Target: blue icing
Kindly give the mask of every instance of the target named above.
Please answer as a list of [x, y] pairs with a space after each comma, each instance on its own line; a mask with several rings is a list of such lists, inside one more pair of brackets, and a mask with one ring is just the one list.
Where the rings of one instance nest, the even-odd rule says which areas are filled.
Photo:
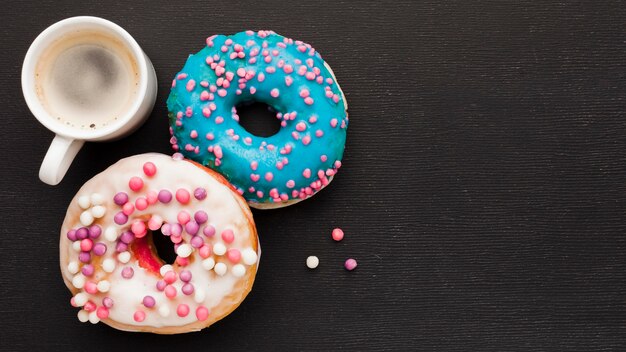
[[[340, 166], [345, 143], [348, 120], [342, 93], [322, 58], [310, 45], [289, 39], [269, 31], [247, 31], [228, 36], [219, 35], [208, 38], [206, 47], [189, 57], [184, 67], [175, 77], [167, 103], [172, 134], [172, 146], [186, 157], [221, 172], [249, 202], [268, 203], [309, 197], [325, 186]], [[278, 133], [269, 137], [256, 137], [239, 125], [234, 105], [252, 101], [265, 103], [277, 110], [282, 126]], [[266, 62], [266, 57], [272, 58], [270, 62]]]

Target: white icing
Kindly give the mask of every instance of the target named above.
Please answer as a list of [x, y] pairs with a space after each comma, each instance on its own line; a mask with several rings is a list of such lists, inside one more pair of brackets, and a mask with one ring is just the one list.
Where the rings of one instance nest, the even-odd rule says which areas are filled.
[[[93, 223], [93, 215], [99, 215], [99, 204], [105, 209], [104, 215], [94, 222], [104, 229], [103, 235], [94, 242], [104, 242], [107, 247], [106, 253], [100, 257], [92, 255], [95, 274], [87, 279], [97, 283], [98, 293], [92, 295], [81, 292], [100, 306], [103, 297], [110, 297], [115, 304], [109, 309], [109, 318], [122, 324], [157, 327], [186, 325], [198, 321], [194, 313], [199, 304], [210, 310], [222, 303], [225, 296], [232, 293], [235, 286], [249, 269], [245, 266], [257, 264], [259, 256], [251, 246], [255, 244], [248, 227], [248, 221], [232, 191], [195, 165], [185, 161], [175, 161], [170, 157], [158, 154], [146, 154], [125, 159], [87, 183], [83, 189], [90, 189], [89, 196], [79, 196], [82, 210], [94, 206], [81, 214], [80, 222], [63, 224], [70, 230]], [[118, 254], [115, 250], [119, 234], [128, 230], [135, 219], [147, 222], [152, 217], [154, 223], [177, 223], [177, 215], [184, 208], [191, 216], [201, 209], [209, 214], [209, 223], [215, 227], [216, 235], [209, 239], [201, 233], [206, 224], [200, 225], [199, 235], [212, 247], [213, 253], [208, 259], [201, 258], [198, 250], [190, 245], [191, 236], [183, 230], [182, 241], [177, 250], [177, 254], [182, 257], [188, 256], [190, 264], [183, 268], [193, 272], [191, 282], [195, 291], [190, 295], [183, 294], [182, 287], [185, 283], [179, 279], [172, 284], [178, 294], [174, 299], [168, 299], [155, 285], [167, 271], [173, 270], [179, 274], [182, 268], [166, 264], [159, 269], [161, 276], [141, 268], [136, 259], [127, 251]], [[122, 209], [113, 202], [114, 195], [120, 191], [126, 192], [133, 204], [138, 197], [145, 197], [149, 191], [157, 192], [163, 189], [171, 191], [174, 199], [168, 204], [157, 203], [149, 205], [147, 209], [130, 214], [127, 224], [119, 226], [113, 220], [115, 214]], [[189, 204], [182, 206], [176, 201], [174, 194], [178, 188], [187, 189], [192, 196]], [[70, 248], [75, 248], [62, 255], [79, 266], [80, 241], [75, 241]], [[233, 265], [224, 255], [229, 248], [237, 248], [242, 254], [241, 264]], [[78, 274], [64, 273], [76, 288], [83, 289], [86, 277], [77, 270]], [[134, 176], [142, 177], [145, 186], [138, 193], [128, 189], [128, 180]], [[234, 242], [224, 245], [219, 235], [224, 229], [232, 229], [235, 234]], [[157, 167], [156, 175], [148, 178], [142, 171], [143, 163], [152, 161]], [[207, 189], [207, 197], [203, 200], [194, 199], [193, 192], [198, 186]], [[90, 314], [83, 310], [79, 314], [81, 321], [99, 321], [94, 311]], [[191, 312], [185, 317], [180, 317], [175, 313], [179, 304], [187, 304]], [[156, 305], [150, 309], [143, 306], [142, 301], [147, 294], [155, 298]], [[146, 312], [145, 321], [134, 322], [133, 315], [138, 310]], [[123, 268], [133, 268], [133, 278], [125, 279], [121, 276]], [[89, 214], [91, 221], [83, 221], [83, 214]], [[69, 241], [66, 236], [62, 236], [61, 243]]]

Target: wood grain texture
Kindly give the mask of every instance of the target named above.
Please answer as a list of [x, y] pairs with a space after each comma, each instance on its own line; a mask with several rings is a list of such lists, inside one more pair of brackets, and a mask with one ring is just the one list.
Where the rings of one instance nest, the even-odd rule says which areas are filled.
[[[44, 0], [12, 3], [1, 11], [0, 94], [5, 114], [0, 212], [4, 220], [0, 230], [0, 321], [2, 350], [122, 350], [133, 345], [152, 351], [178, 349], [251, 350], [616, 351], [626, 350], [626, 6], [621, 1], [394, 1], [386, 5], [379, 1], [241, 2], [178, 2], [174, 1], [86, 2]], [[315, 45], [332, 67], [349, 101], [351, 121], [343, 168], [328, 189], [308, 201], [278, 211], [254, 212], [264, 252], [254, 290], [238, 310], [211, 328], [191, 335], [163, 336], [122, 333], [107, 327], [79, 324], [58, 270], [58, 232], [69, 200], [86, 180], [122, 157], [149, 151], [169, 153], [165, 100], [170, 79], [209, 34], [238, 32], [247, 29], [270, 29]], [[48, 187], [37, 180], [37, 169], [53, 136], [32, 118], [20, 94], [19, 71], [28, 45], [43, 28], [65, 17], [83, 14], [105, 17], [123, 26], [134, 36], [153, 61], [159, 80], [159, 96], [151, 118], [135, 135], [117, 142], [85, 145], [60, 186]], [[329, 233], [337, 225], [347, 233], [344, 242], [334, 244]], [[346, 257], [356, 257], [360, 266], [349, 274], [341, 266]], [[304, 263], [308, 255], [320, 256], [319, 269], [309, 272]]]

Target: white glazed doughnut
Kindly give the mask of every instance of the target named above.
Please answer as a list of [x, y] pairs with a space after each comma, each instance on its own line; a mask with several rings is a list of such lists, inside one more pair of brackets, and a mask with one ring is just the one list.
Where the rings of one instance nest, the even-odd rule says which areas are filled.
[[[65, 283], [72, 293], [71, 305], [82, 308], [78, 314], [79, 321], [96, 323], [101, 321], [117, 329], [168, 334], [196, 331], [208, 326], [227, 315], [237, 307], [251, 290], [257, 269], [260, 251], [255, 227], [251, 213], [245, 201], [222, 176], [193, 162], [154, 153], [134, 156], [121, 160], [87, 182], [70, 203], [61, 231], [60, 248], [60, 264]], [[170, 237], [178, 257], [173, 264], [165, 264], [157, 255], [151, 233], [158, 230]]]

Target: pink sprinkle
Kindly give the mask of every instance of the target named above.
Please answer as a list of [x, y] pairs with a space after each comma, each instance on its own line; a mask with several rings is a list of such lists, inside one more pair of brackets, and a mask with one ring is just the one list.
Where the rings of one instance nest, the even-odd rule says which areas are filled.
[[187, 75], [186, 73], [180, 73], [179, 75], [178, 73], [177, 79], [180, 80], [184, 79], [188, 76]]
[[207, 140], [213, 140], [214, 138], [214, 134], [210, 132], [205, 135], [207, 136], [205, 136]]
[[279, 95], [279, 90], [276, 88], [275, 88], [271, 90], [270, 95], [275, 98], [277, 98]]
[[301, 92], [299, 93], [300, 97], [304, 98], [309, 96], [310, 94], [309, 90], [305, 88], [299, 91]]
[[225, 71], [224, 67], [220, 66], [216, 66], [215, 68], [215, 72], [218, 77], [225, 73]]
[[326, 155], [322, 155], [321, 154], [320, 159], [322, 162], [326, 162], [327, 161], [327, 157]]
[[317, 117], [314, 115], [312, 115], [309, 119], [309, 123], [313, 124], [317, 122]]
[[133, 213], [135, 209], [133, 204], [129, 201], [122, 206], [122, 212], [127, 216], [131, 215]]
[[230, 229], [225, 229], [221, 234], [221, 236], [224, 241], [225, 242], [230, 244], [231, 243], [234, 241], [234, 232]]
[[203, 321], [207, 319], [209, 314], [209, 310], [204, 306], [199, 306], [196, 310], [196, 316], [199, 321]]
[[307, 105], [311, 105], [315, 102], [314, 101], [311, 97], [306, 97], [304, 100], [304, 101]]
[[195, 81], [196, 80], [191, 79], [187, 82], [186, 87], [186, 89], [190, 92], [194, 89], [196, 84]]
[[339, 228], [335, 228], [332, 232], [332, 236], [333, 240], [337, 241], [341, 241], [344, 237], [344, 231]]
[[291, 189], [291, 188], [295, 187], [295, 181], [293, 180], [289, 180], [288, 182], [287, 180], [286, 187]]
[[335, 118], [334, 118], [332, 119], [331, 119], [330, 123], [331, 127], [335, 128], [337, 126], [338, 122], [339, 121]]
[[305, 146], [306, 145], [310, 144], [311, 140], [311, 137], [308, 135], [302, 138], [302, 142]]
[[217, 92], [220, 97], [225, 97], [227, 95], [227, 91], [224, 89], [219, 89]]
[[164, 292], [166, 296], [167, 297], [171, 299], [175, 298], [177, 294], [177, 291], [175, 287], [171, 285], [167, 285], [165, 288]]
[[263, 198], [264, 193], [261, 191], [257, 191], [256, 194], [258, 198]]
[[151, 162], [146, 162], [143, 166], [143, 170], [146, 175], [150, 177], [151, 176], [155, 175], [156, 171], [156, 166]]
[[239, 262], [241, 258], [241, 254], [239, 250], [234, 248], [232, 248], [227, 251], [227, 256], [230, 262], [231, 261], [233, 263], [237, 263]]
[[306, 130], [306, 124], [303, 122], [299, 122], [296, 126], [296, 130], [302, 132]]
[[282, 161], [278, 161], [276, 164], [276, 168], [280, 170], [282, 170], [284, 166], [283, 162]]
[[223, 157], [223, 153], [222, 148], [218, 145], [214, 147], [214, 153], [217, 158], [221, 159]]
[[289, 64], [288, 64], [284, 66], [283, 69], [286, 74], [292, 73], [293, 71], [293, 66]]
[[256, 161], [252, 161], [250, 164], [250, 166], [252, 170], [256, 170], [258, 166], [258, 162]]
[[265, 74], [262, 72], [257, 75], [257, 79], [259, 82], [263, 82], [265, 78]]
[[224, 122], [224, 121], [223, 117], [219, 116], [218, 115], [215, 119], [215, 123], [218, 124], [220, 124]]
[[265, 71], [268, 73], [274, 73], [276, 71], [275, 67], [271, 66], [267, 66], [269, 67], [266, 67]]
[[317, 138], [318, 137], [319, 138], [323, 136], [324, 134], [324, 132], [320, 129], [318, 129], [315, 134]]
[[182, 204], [187, 204], [190, 200], [190, 195], [188, 191], [185, 189], [181, 188], [176, 191], [176, 199]]
[[135, 205], [136, 209], [140, 211], [145, 210], [148, 206], [148, 202], [146, 198], [144, 197], [138, 197], [135, 202]]
[[304, 53], [307, 49], [305, 45], [298, 45], [297, 50]]
[[94, 294], [98, 292], [96, 283], [95, 283], [91, 281], [87, 281], [84, 286], [85, 291], [90, 294]]
[[179, 304], [177, 308], [177, 315], [181, 317], [186, 317], [189, 313], [189, 306], [185, 304]]
[[109, 310], [105, 307], [99, 307], [96, 312], [97, 317], [100, 319], [104, 319], [108, 318], [109, 314]]
[[136, 322], [142, 322], [144, 321], [146, 316], [145, 312], [139, 310], [134, 313], [133, 318]]
[[291, 76], [286, 76], [285, 78], [285, 82], [286, 86], [290, 86], [293, 82], [293, 78], [292, 80]]
[[186, 211], [184, 210], [182, 210], [178, 213], [177, 218], [178, 221], [181, 225], [185, 225], [189, 222], [191, 218], [190, 214]]
[[148, 224], [148, 228], [153, 231], [160, 229], [163, 223], [163, 219], [159, 216], [158, 215], [154, 215], [149, 219]]
[[204, 80], [200, 82], [200, 85], [205, 88], [209, 86], [209, 83], [206, 81]]
[[255, 182], [259, 181], [260, 177], [260, 175], [256, 174], [250, 174], [250, 177], [253, 182]]
[[80, 246], [81, 251], [86, 252], [92, 251], [91, 250], [93, 246], [93, 242], [91, 239], [87, 238], [82, 240], [81, 239]]
[[315, 74], [312, 72], [307, 72], [305, 76], [307, 80], [314, 80], [315, 78]]
[[149, 191], [147, 194], [146, 198], [149, 205], [155, 204], [158, 200], [158, 195], [156, 191]]
[[89, 312], [96, 310], [96, 304], [92, 301], [91, 300], [85, 303], [87, 304], [84, 305], [84, 309]]
[[147, 231], [146, 230], [145, 222], [138, 220], [131, 225], [131, 232], [138, 238], [144, 237]]
[[208, 258], [211, 254], [211, 248], [208, 244], [204, 244], [199, 250], [199, 253], [202, 258]]
[[354, 270], [357, 266], [357, 261], [354, 259], [351, 258], [346, 260], [344, 266], [346, 270], [350, 271]]
[[201, 92], [200, 99], [202, 101], [210, 100], [209, 99], [209, 95], [208, 91], [204, 90]]
[[308, 168], [304, 170], [302, 174], [305, 178], [310, 178], [311, 174], [311, 170]]
[[246, 74], [246, 70], [243, 68], [239, 68], [236, 72], [239, 77], [245, 77]]
[[253, 86], [251, 86], [250, 89], [250, 94], [255, 94], [256, 92], [256, 88]]
[[203, 108], [202, 112], [204, 116], [208, 118], [209, 117], [211, 116], [211, 110], [209, 108], [205, 107], [206, 108]]
[[271, 182], [273, 178], [273, 174], [271, 172], [267, 172], [264, 177], [266, 181]]
[[192, 130], [190, 133], [190, 137], [193, 139], [197, 138], [198, 134], [196, 130]]
[[129, 188], [134, 191], [137, 192], [142, 189], [144, 184], [142, 179], [139, 177], [135, 177], [137, 176], [133, 177], [132, 177], [129, 182]]

